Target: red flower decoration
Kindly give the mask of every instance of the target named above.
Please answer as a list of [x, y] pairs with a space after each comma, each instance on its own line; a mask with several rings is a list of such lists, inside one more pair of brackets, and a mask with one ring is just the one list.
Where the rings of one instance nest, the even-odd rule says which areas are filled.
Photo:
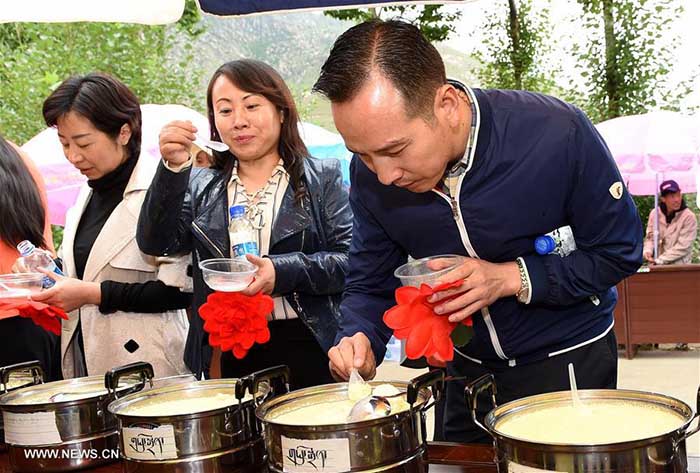
[[[385, 312], [383, 319], [387, 326], [393, 329], [395, 338], [406, 340], [405, 349], [408, 359], [417, 359], [424, 356], [434, 365], [441, 365], [453, 359], [453, 354], [454, 345], [450, 335], [458, 323], [449, 322], [448, 316], [436, 314], [433, 309], [436, 304], [429, 303], [428, 298], [435, 293], [447, 289], [459, 287], [463, 281], [459, 280], [454, 282], [442, 284], [433, 288], [423, 283], [419, 288], [408, 286], [399, 287], [395, 292], [396, 305]], [[472, 321], [470, 316], [461, 323], [471, 327]]]
[[274, 304], [271, 297], [260, 292], [251, 297], [238, 293], [214, 292], [208, 296], [207, 302], [200, 307], [199, 314], [205, 322], [204, 329], [209, 335], [209, 344], [213, 347], [219, 347], [223, 351], [232, 351], [235, 357], [239, 359], [244, 358], [254, 343], [264, 344], [270, 340], [267, 317], [274, 310]]
[[35, 324], [56, 335], [60, 335], [61, 331], [61, 323], [59, 319], [68, 320], [68, 317], [63, 310], [43, 303], [34, 301], [27, 299], [9, 299], [0, 302], [0, 319], [15, 316], [18, 314], [23, 317], [30, 318]]

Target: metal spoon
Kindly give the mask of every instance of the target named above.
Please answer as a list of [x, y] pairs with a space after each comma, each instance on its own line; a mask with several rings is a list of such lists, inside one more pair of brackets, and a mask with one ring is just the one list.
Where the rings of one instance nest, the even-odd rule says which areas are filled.
[[222, 152], [229, 150], [229, 146], [224, 143], [210, 140], [200, 135], [196, 135], [196, 140], [195, 138], [194, 144], [202, 148], [206, 147], [211, 149], [215, 151]]
[[355, 422], [388, 416], [391, 412], [392, 408], [389, 399], [392, 398], [406, 395], [406, 392], [399, 392], [399, 393], [388, 396], [371, 395], [357, 401], [353, 406], [347, 418], [348, 422]]

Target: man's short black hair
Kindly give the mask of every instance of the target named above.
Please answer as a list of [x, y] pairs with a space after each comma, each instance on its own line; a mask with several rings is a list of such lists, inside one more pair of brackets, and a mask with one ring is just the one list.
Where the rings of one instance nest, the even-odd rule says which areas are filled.
[[398, 20], [383, 21], [376, 19], [358, 24], [345, 32], [336, 40], [326, 61], [321, 69], [321, 75], [312, 89], [324, 95], [332, 102], [341, 103], [352, 99], [364, 85], [373, 71], [378, 72], [390, 80], [401, 94], [406, 104], [406, 111], [411, 117], [421, 115], [428, 117], [433, 117], [433, 105], [436, 90], [447, 82], [444, 64], [437, 50], [423, 35], [417, 27], [407, 22]]

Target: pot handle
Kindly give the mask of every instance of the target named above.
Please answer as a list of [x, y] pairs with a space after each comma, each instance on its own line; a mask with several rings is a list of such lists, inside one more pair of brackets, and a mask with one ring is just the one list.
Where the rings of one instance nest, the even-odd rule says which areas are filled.
[[152, 388], [153, 385], [154, 371], [151, 364], [146, 362], [136, 362], [111, 369], [105, 375], [105, 387], [112, 397], [116, 400], [119, 396], [117, 390], [120, 379], [126, 376], [134, 374], [141, 374], [141, 383], [134, 389], [127, 390], [128, 393], [137, 392], [144, 388], [147, 381]]
[[433, 400], [430, 404], [426, 404], [422, 410], [425, 411], [434, 405], [442, 396], [445, 384], [444, 377], [444, 372], [441, 370], [432, 370], [411, 380], [407, 388], [407, 401], [411, 408], [412, 409], [417, 400], [421, 389], [428, 387], [432, 388]]
[[692, 424], [693, 421], [698, 420], [698, 425], [694, 428], [690, 430], [683, 432], [679, 439], [675, 441], [675, 447], [677, 448], [680, 443], [684, 441], [689, 437], [699, 432], [700, 430], [700, 386], [698, 389], [696, 401], [696, 412], [689, 425]]
[[[289, 391], [290, 369], [285, 365], [279, 365], [258, 371], [249, 375], [242, 380], [244, 385], [239, 398], [238, 385], [236, 395], [239, 400], [243, 398], [245, 386], [247, 386], [253, 398], [256, 405], [260, 404], [268, 398], [270, 394], [274, 395], [285, 394], [282, 392], [279, 393], [275, 392], [273, 380], [281, 380], [284, 386], [285, 393]], [[267, 382], [270, 387], [270, 392], [258, 402], [256, 395], [259, 389], [260, 383]]]
[[471, 412], [472, 418], [475, 424], [485, 431], [491, 436], [491, 433], [482, 423], [478, 421], [477, 417], [478, 397], [480, 393], [489, 389], [491, 390], [491, 395], [493, 407], [497, 407], [496, 398], [496, 387], [494, 377], [491, 373], [480, 377], [465, 386], [465, 400], [468, 408]]
[[44, 381], [44, 372], [39, 361], [36, 360], [10, 365], [0, 368], [0, 386], [3, 392], [7, 390], [6, 387], [9, 382], [11, 375], [18, 372], [29, 371], [33, 378], [31, 385], [42, 384]]

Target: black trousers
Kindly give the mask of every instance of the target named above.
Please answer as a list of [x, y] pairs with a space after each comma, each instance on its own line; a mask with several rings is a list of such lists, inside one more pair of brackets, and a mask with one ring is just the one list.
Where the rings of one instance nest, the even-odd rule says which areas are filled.
[[[448, 365], [448, 375], [465, 377], [467, 381], [462, 380], [448, 381], [446, 390], [447, 394], [444, 427], [445, 438], [449, 441], [464, 443], [492, 443], [491, 437], [473, 422], [465, 401], [464, 392], [468, 380], [474, 380], [483, 375], [490, 373], [494, 375], [497, 392], [496, 400], [498, 405], [524, 397], [549, 392], [569, 390], [568, 363], [574, 363], [578, 389], [615, 389], [617, 384], [617, 343], [612, 329], [606, 336], [588, 345], [538, 362], [512, 367], [488, 368], [464, 358], [455, 352], [455, 360]], [[490, 392], [483, 392], [478, 398], [477, 418], [482, 422], [485, 415], [493, 408]]]
[[291, 376], [290, 383], [291, 389], [297, 389], [334, 382], [330, 374], [327, 355], [322, 349], [311, 332], [300, 319], [269, 321], [269, 327], [271, 334], [270, 341], [264, 344], [255, 344], [242, 360], [236, 359], [231, 352], [223, 353], [221, 359], [221, 369], [222, 377], [229, 378], [238, 378], [266, 368], [278, 365], [287, 365], [290, 369]]

